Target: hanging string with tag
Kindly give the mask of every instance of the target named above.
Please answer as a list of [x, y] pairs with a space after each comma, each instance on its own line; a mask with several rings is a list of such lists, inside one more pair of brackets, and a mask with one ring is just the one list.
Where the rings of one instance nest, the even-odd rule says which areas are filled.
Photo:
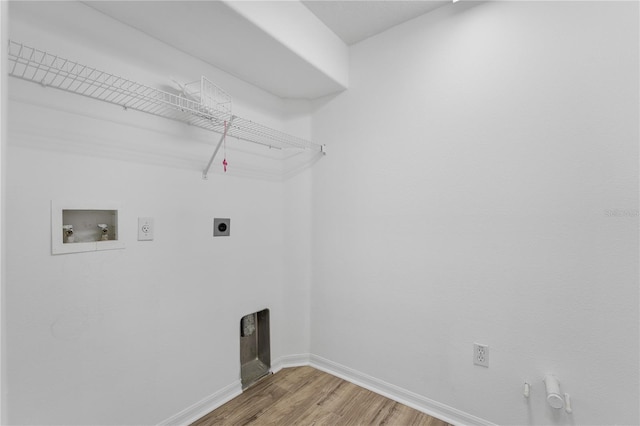
[[223, 147], [223, 162], [222, 162], [225, 174], [227, 171], [227, 167], [228, 163], [226, 157], [226, 141], [227, 127], [227, 123], [225, 120], [224, 124], [224, 128]]

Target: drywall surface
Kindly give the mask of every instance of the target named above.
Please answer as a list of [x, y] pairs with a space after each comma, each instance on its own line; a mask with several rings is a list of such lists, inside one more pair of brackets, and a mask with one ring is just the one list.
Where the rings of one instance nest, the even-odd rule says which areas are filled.
[[[639, 424], [638, 171], [638, 3], [632, 2], [461, 2], [442, 8], [352, 47], [349, 91], [318, 103], [313, 119], [313, 138], [320, 143], [331, 143], [331, 154], [313, 168], [313, 278], [311, 294], [311, 353], [495, 424], [542, 425]], [[553, 410], [544, 402], [543, 374], [556, 373], [563, 391], [572, 394], [573, 414]], [[489, 369], [472, 365], [473, 342], [490, 345]], [[533, 385], [529, 401], [521, 396], [525, 380]]]
[[[284, 232], [286, 212], [297, 208], [298, 191], [307, 191], [310, 176], [302, 170], [282, 181], [286, 171], [277, 152], [229, 139], [226, 150], [230, 172], [224, 173], [218, 157], [206, 182], [200, 176], [220, 136], [203, 130], [16, 79], [9, 78], [9, 136], [6, 187], [6, 256], [7, 424], [157, 424], [225, 389], [239, 388], [240, 368], [239, 343], [240, 317], [269, 307], [271, 315], [271, 354], [274, 361], [286, 353], [308, 353], [308, 307], [298, 321], [288, 320], [308, 303], [308, 283], [297, 281], [308, 269], [309, 225], [300, 219], [293, 228], [306, 234], [306, 249], [294, 259], [284, 249], [291, 235]], [[141, 34], [81, 4], [57, 2], [31, 3], [13, 2], [10, 8], [11, 38], [155, 87], [171, 86], [170, 75], [184, 82], [205, 75], [220, 84], [233, 97], [235, 114], [303, 137], [309, 134], [309, 120], [297, 119], [289, 106], [277, 98]], [[50, 203], [54, 200], [110, 200], [122, 202], [119, 234], [127, 246], [122, 250], [51, 256]], [[137, 217], [154, 217], [155, 241], [137, 242]], [[213, 217], [231, 217], [231, 237], [213, 239]], [[294, 286], [289, 280], [306, 287], [284, 301], [284, 289]], [[304, 267], [285, 274], [285, 266], [299, 260]], [[309, 209], [310, 201], [301, 196], [301, 209]], [[285, 205], [285, 191], [292, 197]]]
[[334, 81], [343, 89], [348, 88], [348, 77], [349, 61], [348, 48], [342, 40], [334, 33], [305, 6], [300, 2], [246, 2], [226, 1], [225, 4], [263, 30], [271, 37], [275, 38], [294, 52], [301, 58], [303, 58]]
[[[311, 191], [312, 167], [324, 157], [321, 153], [315, 153], [306, 157], [306, 161], [302, 161], [295, 155], [285, 160], [285, 171], [287, 178], [284, 182], [283, 195], [284, 199], [283, 230], [284, 246], [283, 251], [285, 264], [283, 286], [283, 311], [287, 313], [286, 322], [292, 325], [289, 329], [289, 334], [282, 339], [282, 355], [308, 354], [310, 345], [310, 298], [311, 276], [311, 222], [312, 214], [311, 210], [312, 198]], [[311, 138], [311, 103], [303, 100], [285, 100], [285, 128], [292, 134]]]
[[6, 251], [4, 246], [5, 192], [4, 188], [6, 167], [7, 113], [8, 99], [7, 92], [7, 74], [6, 70], [7, 60], [7, 56], [5, 50], [8, 43], [8, 3], [3, 1], [0, 5], [0, 109], [0, 423], [6, 424], [6, 411], [3, 409], [6, 404], [5, 399], [5, 379], [6, 375], [5, 364], [5, 333], [4, 329], [5, 319], [4, 297], [5, 267], [4, 269]]

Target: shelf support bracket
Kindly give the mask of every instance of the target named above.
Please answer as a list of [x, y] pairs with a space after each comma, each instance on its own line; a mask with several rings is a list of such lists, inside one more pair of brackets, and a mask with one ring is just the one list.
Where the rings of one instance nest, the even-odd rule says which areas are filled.
[[208, 178], [208, 173], [219, 150], [222, 144], [226, 137], [228, 130], [231, 126], [236, 116], [232, 116], [229, 122], [225, 128], [223, 133], [206, 167], [203, 172], [202, 177], [206, 181]]

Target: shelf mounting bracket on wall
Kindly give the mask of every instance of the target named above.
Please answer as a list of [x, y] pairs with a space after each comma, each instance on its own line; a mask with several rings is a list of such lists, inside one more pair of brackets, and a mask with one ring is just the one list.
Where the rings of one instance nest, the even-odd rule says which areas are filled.
[[236, 117], [232, 115], [230, 120], [225, 127], [222, 135], [209, 161], [203, 172], [202, 176], [204, 180], [208, 180], [208, 173], [217, 154], [220, 148], [226, 137], [228, 130], [231, 126], [233, 122]]

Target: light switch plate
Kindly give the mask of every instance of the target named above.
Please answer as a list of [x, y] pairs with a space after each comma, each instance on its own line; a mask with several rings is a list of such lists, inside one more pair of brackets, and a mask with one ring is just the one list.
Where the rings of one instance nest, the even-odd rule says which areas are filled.
[[153, 218], [149, 217], [138, 217], [138, 241], [150, 241], [154, 239], [154, 223]]

